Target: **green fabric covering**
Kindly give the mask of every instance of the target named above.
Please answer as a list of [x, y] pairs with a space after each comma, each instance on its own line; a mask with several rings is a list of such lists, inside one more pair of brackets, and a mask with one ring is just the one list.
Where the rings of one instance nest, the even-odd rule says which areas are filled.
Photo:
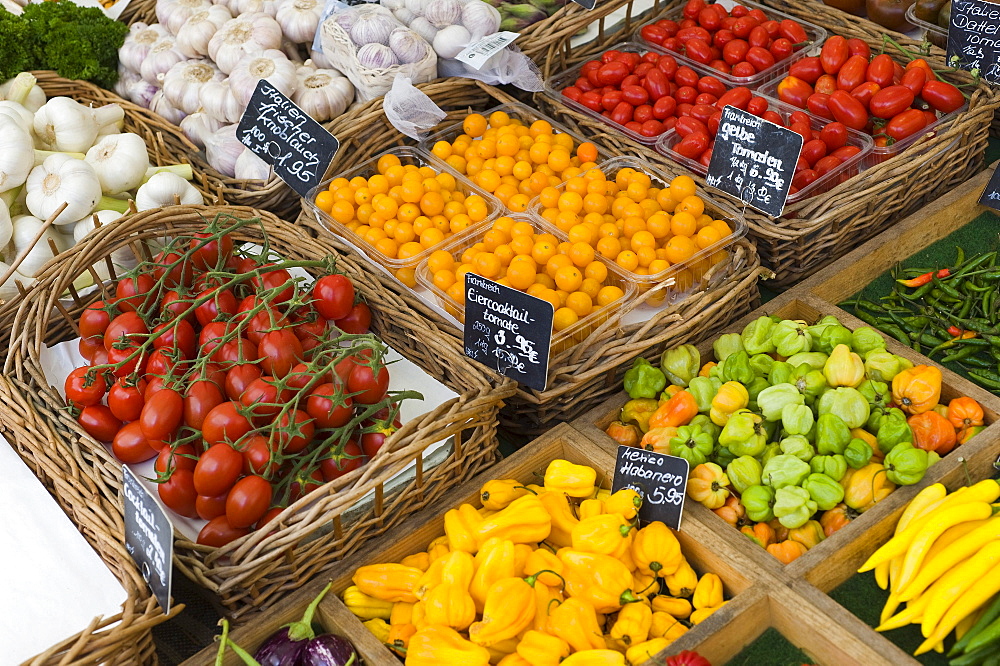
[[729, 662], [727, 666], [798, 666], [812, 663], [808, 656], [793, 645], [779, 632], [773, 628], [768, 628], [754, 641], [747, 646]]

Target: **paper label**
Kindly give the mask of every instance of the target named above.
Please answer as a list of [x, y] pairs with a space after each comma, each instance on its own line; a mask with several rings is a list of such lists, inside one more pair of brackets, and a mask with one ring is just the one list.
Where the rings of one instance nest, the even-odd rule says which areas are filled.
[[682, 458], [628, 446], [619, 446], [617, 455], [612, 487], [613, 492], [626, 488], [636, 490], [644, 499], [637, 516], [643, 522], [660, 521], [676, 530], [680, 529], [690, 467], [688, 461]]
[[485, 65], [490, 58], [515, 41], [519, 37], [519, 33], [511, 32], [497, 32], [483, 38], [467, 47], [458, 54], [455, 59], [469, 66], [478, 71]]
[[170, 520], [162, 507], [127, 466], [123, 466], [123, 481], [125, 536], [125, 548], [138, 566], [143, 577], [156, 597], [164, 613], [169, 613], [170, 607], [172, 575], [173, 528]]

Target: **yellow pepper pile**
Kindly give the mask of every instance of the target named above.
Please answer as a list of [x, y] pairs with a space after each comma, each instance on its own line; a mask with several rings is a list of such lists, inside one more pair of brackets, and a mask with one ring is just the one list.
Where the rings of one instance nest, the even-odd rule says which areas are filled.
[[652, 522], [639, 529], [636, 521], [641, 497], [628, 488], [614, 493], [597, 487], [597, 471], [565, 460], [554, 460], [547, 466], [542, 486], [507, 479], [489, 480], [480, 490], [481, 509], [467, 503], [445, 513], [445, 535], [434, 540], [427, 548], [398, 562], [359, 567], [343, 597], [346, 606], [388, 647], [404, 657], [406, 666], [439, 666], [443, 664], [518, 666], [619, 666], [643, 664], [725, 603], [721, 579], [710, 572], [699, 577], [685, 558], [675, 535], [663, 522]]

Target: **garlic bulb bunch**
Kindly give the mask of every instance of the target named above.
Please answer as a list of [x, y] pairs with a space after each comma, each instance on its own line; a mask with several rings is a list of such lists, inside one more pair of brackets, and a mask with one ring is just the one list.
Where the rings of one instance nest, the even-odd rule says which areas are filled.
[[416, 63], [428, 56], [429, 47], [428, 43], [415, 32], [408, 28], [397, 28], [391, 34], [389, 40], [389, 47], [400, 63]]
[[4, 115], [0, 115], [0, 193], [22, 186], [34, 165], [34, 150], [31, 134], [20, 125], [14, 118]]
[[137, 82], [142, 80], [139, 74], [119, 63], [118, 68], [118, 79], [113, 87], [113, 91], [122, 98], [129, 99], [129, 90], [131, 86]]
[[199, 95], [202, 86], [211, 81], [221, 80], [226, 77], [210, 61], [198, 59], [180, 62], [173, 66], [165, 75], [163, 79], [162, 89], [165, 96], [172, 106], [187, 114], [197, 112], [200, 106]]
[[486, 36], [496, 33], [499, 29], [502, 18], [498, 9], [486, 2], [477, 2], [471, 1], [464, 4], [461, 14], [461, 23], [471, 34], [471, 41], [475, 42]]
[[443, 29], [455, 25], [461, 24], [462, 12], [462, 4], [457, 0], [430, 0], [425, 5], [422, 14], [433, 26], [439, 29]]
[[184, 60], [185, 56], [176, 49], [175, 39], [171, 37], [165, 37], [156, 42], [151, 48], [148, 55], [141, 63], [139, 72], [144, 80], [159, 85], [164, 74], [175, 64]]
[[438, 31], [426, 18], [419, 16], [411, 22], [408, 27], [430, 44], [432, 43]]
[[353, 43], [359, 47], [369, 44], [375, 44], [388, 45], [388, 40], [391, 32], [400, 25], [387, 10], [376, 6], [369, 8], [373, 11], [359, 12], [350, 30], [350, 36]]
[[160, 87], [141, 78], [130, 85], [125, 96], [134, 103], [144, 108], [151, 108], [154, 96], [160, 91]]
[[208, 48], [210, 40], [221, 27], [233, 17], [226, 7], [219, 5], [213, 5], [208, 8], [193, 15], [178, 30], [175, 43], [176, 49], [186, 56], [193, 58], [208, 55]]
[[[233, 93], [229, 78], [223, 80], [207, 82], [199, 91], [199, 99], [203, 112], [219, 123], [224, 124], [238, 123], [245, 108], [239, 101]], [[203, 143], [206, 137], [202, 134]]]
[[35, 113], [33, 125], [34, 132], [39, 144], [43, 149], [67, 152], [84, 152], [92, 146], [96, 140], [100, 126], [93, 110], [67, 97], [52, 97]]
[[275, 18], [281, 27], [285, 37], [295, 43], [311, 43], [314, 37], [322, 15], [323, 5], [319, 0], [275, 0], [276, 11]]
[[150, 166], [145, 142], [138, 135], [130, 133], [106, 135], [87, 151], [85, 161], [92, 167], [98, 178], [102, 192], [109, 194], [117, 194], [137, 188], [141, 185]]
[[236, 135], [237, 125], [227, 125], [205, 138], [205, 144], [206, 154], [209, 164], [223, 175], [231, 177], [235, 176], [235, 163], [245, 148]]
[[199, 12], [209, 9], [212, 5], [211, 0], [156, 0], [156, 15], [159, 23], [165, 26], [172, 34], [176, 35], [186, 21]]
[[149, 109], [163, 117], [164, 119], [173, 124], [178, 124], [182, 121], [186, 114], [182, 111], [174, 107], [164, 95], [162, 90], [158, 90], [153, 96], [150, 102]]
[[269, 180], [271, 173], [271, 167], [249, 149], [245, 149], [237, 159], [234, 166], [234, 177], [241, 180], [253, 180], [264, 181]]
[[[472, 0], [404, 0], [404, 6], [393, 10], [394, 15], [425, 40], [432, 44], [437, 55], [444, 59], [452, 59], [466, 47], [488, 35], [494, 34], [500, 29], [501, 13], [487, 2]], [[395, 7], [398, 0], [382, 0], [383, 7], [388, 3]]]
[[164, 25], [158, 24], [149, 25], [139, 22], [132, 25], [129, 33], [126, 37], [122, 46], [119, 50], [119, 62], [129, 70], [138, 73], [142, 63], [146, 58], [154, 44], [161, 39], [170, 35]]
[[251, 13], [264, 13], [275, 18], [277, 8], [275, 0], [232, 0], [231, 4], [234, 12], [236, 15]]
[[264, 79], [281, 92], [286, 95], [290, 96], [295, 88], [296, 82], [296, 66], [289, 61], [283, 52], [276, 50], [267, 50], [257, 56], [247, 56], [240, 60], [232, 70], [229, 80], [233, 94], [244, 110], [248, 105], [259, 80]]
[[55, 225], [73, 222], [92, 212], [102, 197], [101, 184], [93, 167], [85, 161], [73, 158], [65, 154], [57, 153], [46, 158], [42, 165], [32, 169], [25, 183], [27, 192], [26, 203], [28, 210], [35, 216], [41, 219], [47, 219], [64, 203], [68, 204], [64, 211], [54, 220]]
[[460, 25], [450, 25], [439, 30], [435, 36], [433, 42], [434, 49], [438, 56], [444, 59], [453, 59], [466, 47], [471, 43], [471, 34], [464, 26]]
[[136, 208], [141, 211], [173, 205], [179, 200], [180, 204], [191, 205], [199, 205], [205, 203], [202, 195], [188, 182], [175, 174], [168, 172], [161, 172], [154, 175], [138, 189], [135, 199]]
[[399, 61], [392, 50], [388, 46], [376, 43], [369, 43], [358, 49], [357, 56], [358, 62], [364, 67], [371, 69], [385, 69], [399, 64]]
[[221, 128], [222, 123], [217, 120], [204, 111], [200, 111], [189, 115], [181, 121], [180, 126], [186, 137], [199, 148], [203, 148], [205, 144], [205, 137]]
[[5, 115], [15, 120], [20, 127], [29, 134], [33, 132], [33, 114], [22, 106], [12, 101], [5, 100], [0, 102], [0, 114]]
[[231, 73], [239, 61], [247, 55], [258, 56], [266, 51], [280, 48], [282, 39], [281, 27], [273, 18], [263, 13], [243, 14], [226, 22], [212, 37], [209, 43], [209, 55], [221, 71], [227, 74]]
[[348, 79], [335, 70], [315, 69], [307, 64], [297, 69], [297, 87], [291, 99], [311, 117], [320, 122], [328, 121], [344, 112], [354, 96], [354, 88]]

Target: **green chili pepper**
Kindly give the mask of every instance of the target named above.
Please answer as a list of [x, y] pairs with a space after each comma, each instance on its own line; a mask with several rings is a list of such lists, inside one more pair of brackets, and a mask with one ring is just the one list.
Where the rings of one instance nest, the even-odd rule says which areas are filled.
[[995, 389], [1000, 389], [1000, 376], [996, 372], [985, 370], [970, 370], [968, 374], [977, 382], [988, 388]]
[[940, 363], [945, 364], [966, 359], [980, 351], [978, 347], [970, 345], [966, 345], [960, 349], [950, 353], [941, 358]]

